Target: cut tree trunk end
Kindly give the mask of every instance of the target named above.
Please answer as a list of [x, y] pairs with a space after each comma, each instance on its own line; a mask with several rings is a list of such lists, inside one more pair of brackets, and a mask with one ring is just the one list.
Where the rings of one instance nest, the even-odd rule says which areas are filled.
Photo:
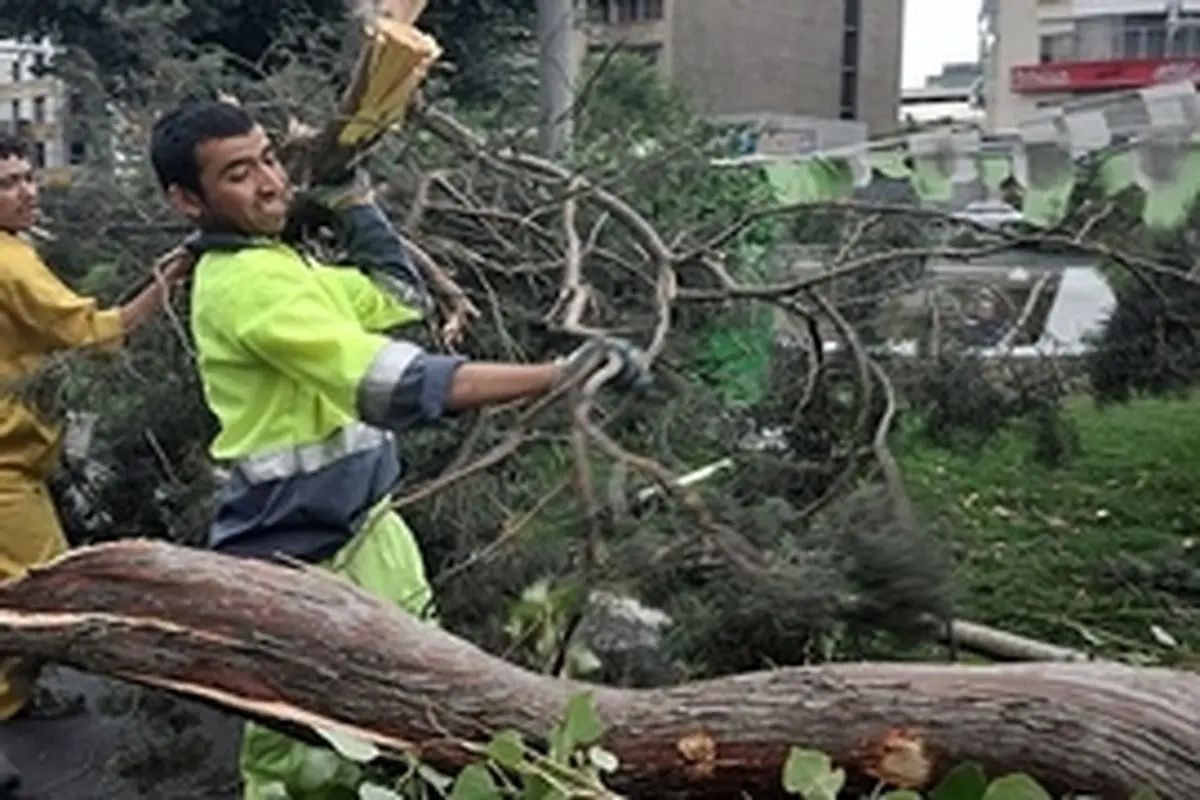
[[342, 730], [390, 750], [409, 748], [446, 769], [471, 758], [452, 741], [484, 741], [499, 729], [515, 728], [536, 741], [560, 718], [571, 695], [590, 690], [609, 730], [603, 742], [622, 762], [612, 787], [632, 796], [779, 796], [781, 767], [791, 745], [825, 750], [852, 773], [919, 788], [959, 763], [976, 760], [991, 772], [1026, 771], [1054, 791], [1071, 790], [1124, 800], [1144, 784], [1178, 800], [1200, 799], [1200, 675], [1099, 663], [980, 666], [898, 664], [849, 664], [772, 670], [654, 690], [622, 690], [554, 679], [519, 669], [323, 573], [234, 558], [158, 542], [126, 541], [77, 550], [21, 579], [0, 585], [0, 651], [25, 653], [89, 671], [205, 699], [259, 719]]

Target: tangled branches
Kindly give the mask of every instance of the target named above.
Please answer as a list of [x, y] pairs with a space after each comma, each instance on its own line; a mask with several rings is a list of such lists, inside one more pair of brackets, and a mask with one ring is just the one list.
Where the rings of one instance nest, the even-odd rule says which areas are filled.
[[[485, 137], [434, 105], [415, 107], [403, 139], [384, 142], [370, 165], [384, 200], [437, 298], [438, 312], [424, 336], [431, 347], [462, 350], [474, 358], [528, 361], [554, 357], [590, 335], [613, 334], [635, 339], [653, 360], [656, 384], [645, 396], [617, 400], [603, 392], [604, 373], [523, 407], [495, 409], [408, 437], [403, 444], [410, 471], [395, 500], [423, 540], [447, 623], [494, 651], [522, 656], [500, 611], [540, 578], [588, 591], [607, 587], [659, 605], [678, 622], [672, 654], [692, 668], [714, 673], [823, 658], [822, 641], [845, 630], [918, 632], [927, 616], [949, 613], [948, 564], [910, 509], [887, 440], [906, 398], [891, 385], [897, 371], [879, 355], [897, 298], [924, 284], [930, 257], [971, 259], [1029, 241], [1019, 233], [982, 231], [975, 247], [946, 247], [945, 215], [861, 201], [779, 209], [757, 172], [713, 169], [723, 136], [663, 96], [657, 120], [629, 125], [646, 139], [614, 147], [610, 132], [579, 127], [578, 165], [552, 164], [522, 151], [519, 136]], [[97, 500], [121, 526], [100, 535], [161, 535], [200, 542], [213, 480], [202, 451], [213, 431], [190, 365], [186, 301], [136, 346], [119, 372], [75, 374], [73, 404], [101, 412], [99, 455], [117, 471]], [[141, 172], [85, 180], [51, 205], [61, 242], [48, 257], [106, 287], [126, 286], [137, 262], [124, 248], [143, 254], [163, 251], [182, 233], [155, 202]], [[825, 237], [817, 251], [789, 248], [788, 218]], [[574, 604], [549, 667], [558, 670], [585, 610]], [[595, 88], [596, 103], [610, 102], [632, 75], [619, 69]], [[716, 462], [732, 464], [704, 482], [685, 483], [678, 476]], [[616, 115], [592, 106], [581, 113], [610, 121]]]

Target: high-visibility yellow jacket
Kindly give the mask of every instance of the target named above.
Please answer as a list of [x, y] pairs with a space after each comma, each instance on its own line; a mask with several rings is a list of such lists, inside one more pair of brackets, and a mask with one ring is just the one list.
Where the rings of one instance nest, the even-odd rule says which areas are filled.
[[341, 213], [341, 234], [354, 267], [323, 265], [287, 244], [259, 238], [207, 246], [195, 269], [191, 298], [191, 320], [203, 392], [221, 428], [210, 449], [214, 458], [228, 464], [230, 476], [219, 499], [210, 536], [214, 549], [243, 555], [269, 556], [276, 552], [311, 560], [327, 558], [351, 537], [371, 509], [395, 487], [402, 470], [393, 432], [441, 418], [454, 370], [464, 359], [427, 353], [414, 343], [389, 338], [384, 331], [422, 319], [428, 302], [424, 284], [410, 264], [398, 236], [375, 206], [362, 206]]
[[75, 294], [52, 273], [29, 244], [11, 233], [0, 232], [0, 471], [17, 471], [37, 479], [48, 477], [55, 467], [62, 430], [58, 423], [36, 412], [14, 394], [13, 387], [36, 373], [53, 354], [66, 350], [100, 348], [110, 351], [120, 346], [124, 334], [118, 311], [99, 309], [95, 300]]

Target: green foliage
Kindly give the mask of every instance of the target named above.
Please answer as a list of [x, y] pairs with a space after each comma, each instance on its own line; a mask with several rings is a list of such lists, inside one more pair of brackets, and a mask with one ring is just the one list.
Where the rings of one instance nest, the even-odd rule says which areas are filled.
[[[1065, 415], [1081, 439], [1077, 458], [1059, 469], [1039, 465], [1032, 457], [1034, 442], [1029, 432], [1018, 427], [1003, 430], [979, 451], [961, 453], [930, 446], [918, 429], [922, 421], [913, 417], [893, 442], [913, 498], [954, 560], [962, 580], [957, 612], [967, 618], [1046, 641], [1092, 650], [1105, 657], [1144, 663], [1191, 662], [1200, 650], [1200, 626], [1191, 612], [1200, 602], [1200, 552], [1193, 523], [1200, 512], [1195, 487], [1200, 481], [1200, 466], [1193, 454], [1200, 445], [1200, 408], [1195, 398], [1173, 401], [1142, 399], [1099, 410], [1084, 396], [1066, 402]], [[1156, 624], [1170, 633], [1177, 645], [1153, 633]]]
[[[977, 764], [967, 763], [956, 768], [946, 775], [937, 786], [925, 794], [907, 789], [889, 790], [881, 785], [870, 796], [872, 800], [1053, 800], [1050, 794], [1035, 780], [1026, 774], [1014, 773], [996, 778], [989, 783], [983, 771]], [[846, 781], [845, 770], [834, 766], [828, 755], [818, 751], [792, 748], [783, 768], [782, 781], [785, 791], [801, 800], [839, 800]], [[1134, 794], [1130, 800], [1153, 800], [1158, 797], [1152, 790], [1144, 789]]]
[[[32, 4], [23, 0], [0, 0], [0, 33], [25, 37], [48, 37], [71, 50], [76, 59], [83, 59], [103, 80], [103, 88], [124, 97], [140, 94], [139, 79], [166, 58], [217, 52], [235, 69], [254, 77], [293, 56], [323, 62], [338, 51], [353, 0], [278, 0], [248, 3], [237, 0], [179, 0], [166, 4], [149, 0], [100, 4], [87, 0], [51, 0]], [[461, 101], [491, 103], [503, 94], [506, 82], [517, 70], [518, 57], [532, 40], [534, 0], [441, 0], [430, 4], [419, 23], [437, 38], [446, 53], [436, 75], [447, 91]]]

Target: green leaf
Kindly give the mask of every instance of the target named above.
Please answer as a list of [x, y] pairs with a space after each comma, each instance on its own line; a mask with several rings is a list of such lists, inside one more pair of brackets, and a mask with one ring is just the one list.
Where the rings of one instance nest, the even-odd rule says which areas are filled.
[[1156, 791], [1149, 787], [1140, 787], [1131, 798], [1131, 800], [1162, 800]]
[[452, 778], [423, 763], [416, 764], [416, 771], [419, 778], [438, 792], [438, 794], [443, 796], [450, 790], [453, 780]]
[[998, 779], [991, 783], [984, 795], [983, 800], [1052, 800], [1051, 796], [1033, 779], [1026, 774], [1016, 773]]
[[490, 773], [487, 768], [479, 764], [472, 764], [463, 769], [455, 780], [450, 800], [495, 800], [502, 797]]
[[525, 745], [519, 733], [512, 730], [505, 730], [496, 734], [487, 747], [487, 753], [489, 757], [503, 767], [510, 770], [516, 770], [523, 761], [525, 754]]
[[324, 729], [313, 729], [324, 739], [342, 756], [357, 763], [368, 763], [380, 757], [380, 752], [376, 746], [370, 742], [337, 731]]
[[311, 748], [305, 751], [304, 757], [294, 780], [294, 788], [304, 792], [316, 793], [326, 788], [337, 776], [342, 761], [335, 752], [323, 749]]
[[290, 800], [290, 795], [284, 783], [277, 781], [261, 787], [259, 797], [263, 800]]
[[616, 755], [605, 749], [598, 746], [593, 746], [588, 749], [587, 753], [589, 761], [598, 771], [609, 774], [616, 772], [619, 766], [619, 761]]
[[377, 784], [369, 783], [365, 783], [359, 787], [358, 794], [359, 800], [404, 800], [400, 794], [389, 788]]
[[988, 784], [986, 775], [979, 764], [972, 762], [966, 762], [954, 768], [938, 785], [930, 795], [930, 800], [982, 800], [987, 792]]
[[569, 674], [573, 676], [584, 676], [598, 671], [602, 666], [602, 662], [591, 649], [583, 645], [576, 644], [571, 646], [568, 652]]
[[806, 800], [836, 800], [845, 782], [845, 770], [833, 768], [831, 760], [828, 755], [817, 751], [792, 748], [784, 766], [782, 778], [784, 788], [788, 793], [800, 796]]
[[917, 792], [910, 790], [899, 790], [890, 792], [882, 795], [881, 800], [923, 800], [922, 796]]
[[564, 744], [567, 753], [579, 747], [594, 743], [603, 735], [605, 728], [595, 709], [594, 699], [591, 693], [581, 693], [572, 697], [568, 703], [565, 719], [563, 724]]

